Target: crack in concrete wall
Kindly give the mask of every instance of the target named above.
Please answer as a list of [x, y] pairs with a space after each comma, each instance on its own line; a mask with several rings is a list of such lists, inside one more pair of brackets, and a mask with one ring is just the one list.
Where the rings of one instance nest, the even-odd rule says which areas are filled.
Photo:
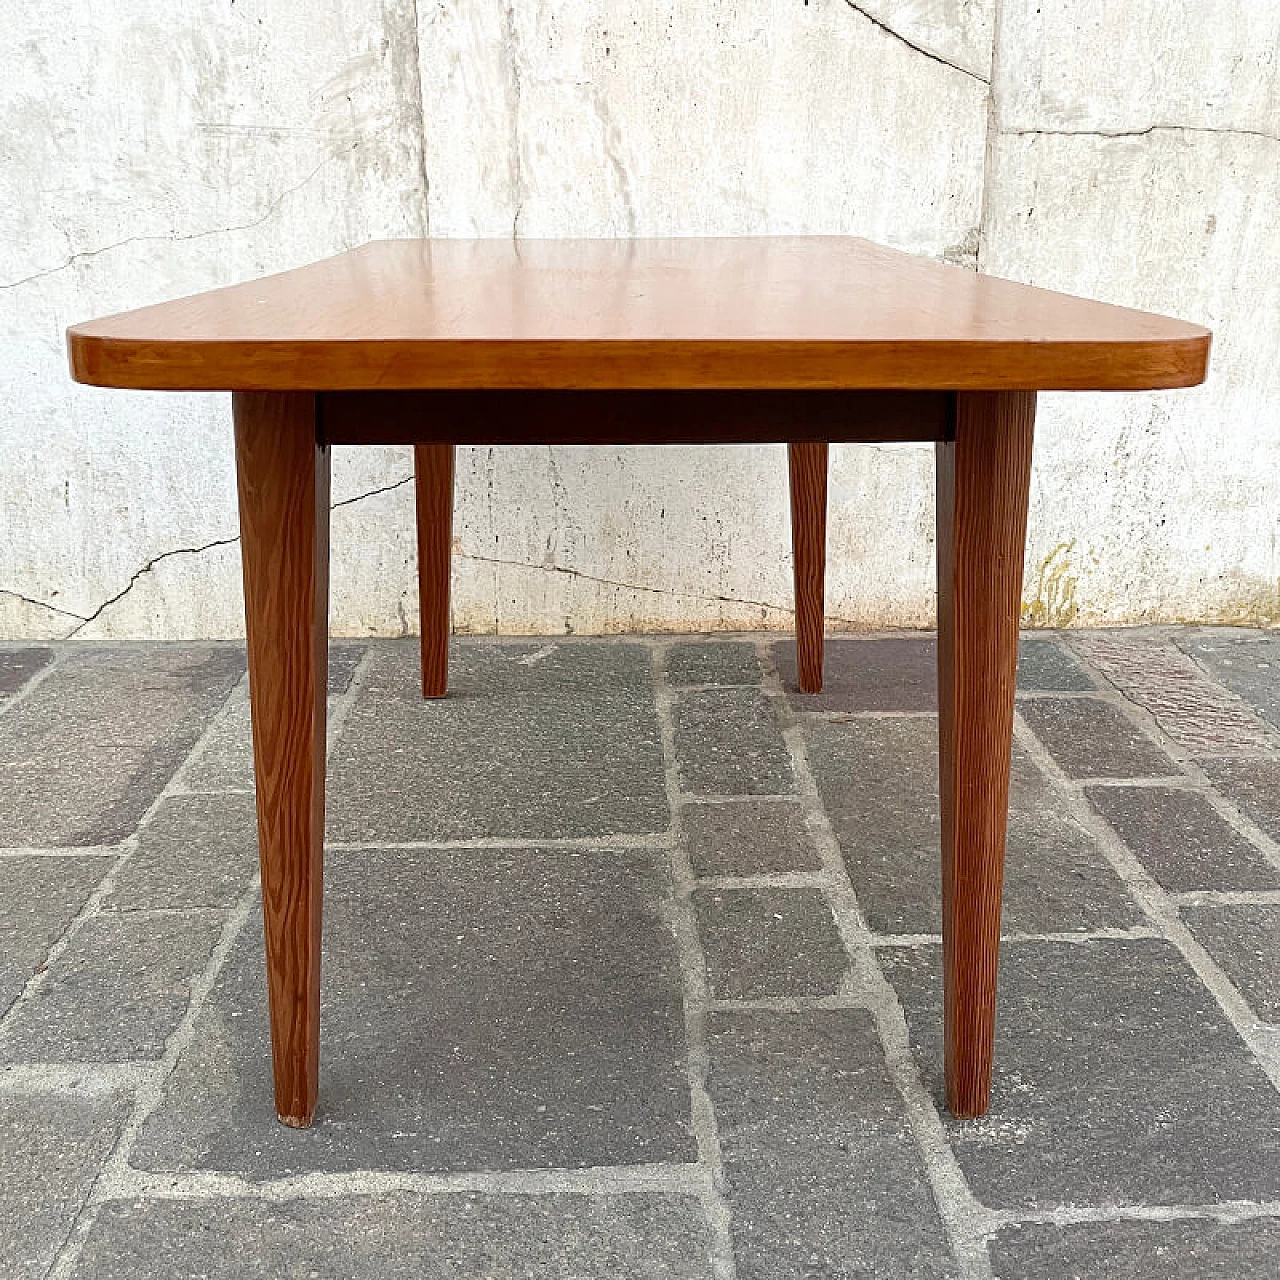
[[[0, 283], [0, 290], [14, 289], [62, 272], [82, 261], [94, 258], [130, 245], [151, 242], [187, 242], [252, 229], [260, 226], [276, 214], [285, 200], [308, 186], [336, 157], [331, 154], [314, 167], [301, 181], [281, 192], [272, 199], [263, 213], [249, 222], [211, 228], [192, 233], [165, 233], [134, 236], [97, 248], [74, 252], [63, 262], [56, 266], [44, 269], [13, 281]], [[361, 144], [356, 141], [349, 149], [354, 150]]]
[[999, 116], [996, 87], [999, 82], [999, 70], [1004, 0], [992, 0], [990, 57], [989, 64], [991, 78], [987, 87], [983, 160], [979, 214], [972, 257], [973, 270], [982, 271], [986, 260], [987, 240], [993, 194], [993, 180], [995, 154], [999, 133]]
[[83, 615], [58, 607], [46, 601], [27, 596], [15, 590], [6, 588], [0, 588], [0, 594], [17, 600], [23, 603], [72, 619], [86, 621]]
[[[200, 555], [216, 548], [233, 545], [240, 541], [239, 534], [212, 540], [196, 546], [171, 548], [156, 554], [130, 575], [126, 584], [119, 590], [102, 601], [87, 615], [74, 612], [28, 596], [9, 588], [0, 588], [0, 593], [37, 607], [43, 608], [76, 621], [75, 625], [59, 639], [71, 639], [102, 615], [105, 611], [125, 598], [143, 577], [152, 572], [156, 565], [175, 557]], [[331, 511], [352, 505], [410, 484], [415, 476], [409, 475], [389, 484], [366, 491], [330, 504]]]
[[1280, 135], [1254, 129], [1235, 127], [1222, 127], [1156, 123], [1141, 128], [1131, 129], [1113, 129], [1085, 128], [1077, 129], [1055, 128], [1004, 128], [999, 130], [1000, 136], [1090, 137], [1108, 139], [1138, 138], [1164, 132], [1231, 135], [1257, 138], [1280, 143]]
[[360, 502], [372, 497], [398, 489], [413, 482], [415, 476], [411, 474], [386, 485], [331, 503], [330, 507], [331, 511]]
[[601, 125], [604, 153], [614, 173], [626, 219], [628, 235], [635, 235], [637, 224], [630, 174], [621, 156], [622, 136], [607, 102], [597, 85], [588, 85], [588, 98]]
[[984, 84], [990, 84], [989, 80], [980, 73], [953, 61], [913, 41], [894, 28], [870, 13], [852, 0], [844, 0], [847, 6], [877, 28], [887, 36], [928, 59], [972, 78]]
[[431, 185], [428, 171], [424, 96], [421, 74], [421, 45], [419, 0], [410, 0], [408, 12], [411, 28], [409, 55], [411, 59], [413, 71], [410, 91], [413, 95], [419, 139], [419, 174], [422, 190], [422, 233], [424, 237], [430, 235], [430, 197]]
[[131, 575], [130, 579], [122, 589], [102, 602], [76, 626], [71, 629], [64, 638], [71, 639], [88, 625], [97, 619], [104, 611], [124, 598], [134, 587], [141, 578], [152, 571], [156, 565], [168, 559], [178, 556], [201, 554], [217, 547], [229, 545], [239, 541], [239, 535], [227, 538], [217, 539], [195, 547], [179, 547], [162, 552], [153, 557]]
[[[453, 555], [457, 559], [546, 573], [562, 575], [596, 584], [642, 593], [700, 602], [745, 605], [788, 616], [796, 612], [792, 606], [729, 595], [697, 593], [676, 588], [660, 587], [612, 579], [556, 564], [530, 562], [482, 555], [455, 549]], [[856, 625], [854, 621], [826, 613], [826, 621]]]
[[455, 549], [454, 556], [459, 559], [561, 575], [593, 583], [642, 593], [707, 602], [742, 604], [791, 615], [793, 609], [768, 602], [721, 595], [695, 593], [682, 590], [616, 580], [555, 564], [530, 562], [482, 555]]
[[516, 239], [519, 233], [519, 222], [523, 212], [525, 196], [525, 184], [521, 140], [521, 112], [523, 91], [520, 44], [516, 25], [513, 0], [507, 0], [503, 13], [503, 21], [508, 82], [508, 107], [511, 131], [509, 161], [512, 205], [511, 238]]

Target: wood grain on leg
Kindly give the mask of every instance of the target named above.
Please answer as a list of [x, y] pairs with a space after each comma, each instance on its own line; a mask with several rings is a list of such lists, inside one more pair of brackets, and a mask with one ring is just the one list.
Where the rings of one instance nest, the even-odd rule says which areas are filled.
[[415, 465], [422, 691], [424, 698], [443, 698], [447, 689], [450, 616], [451, 554], [455, 450], [452, 444], [417, 444], [414, 451]]
[[824, 603], [828, 454], [828, 443], [807, 442], [788, 444], [793, 555], [798, 684], [803, 693], [820, 693], [823, 682], [824, 636]]
[[948, 1105], [958, 1117], [982, 1116], [989, 1107], [1002, 889], [1020, 607], [1035, 403], [1033, 392], [979, 393], [958, 396], [955, 441], [938, 444], [938, 629], [946, 1071]]
[[330, 449], [317, 443], [315, 397], [307, 393], [255, 392], [233, 396], [261, 871], [276, 1108], [282, 1123], [299, 1128], [311, 1124], [318, 1095], [320, 959], [326, 712]]

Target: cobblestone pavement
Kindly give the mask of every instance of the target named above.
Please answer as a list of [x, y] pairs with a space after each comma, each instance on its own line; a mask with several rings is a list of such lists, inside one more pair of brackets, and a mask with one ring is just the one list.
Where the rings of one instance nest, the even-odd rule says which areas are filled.
[[1280, 1244], [1280, 633], [1183, 629], [1028, 636], [1020, 670], [994, 1105], [986, 1120], [958, 1124], [942, 1110], [933, 639], [916, 633], [832, 640], [823, 695], [794, 694], [792, 645], [775, 637], [458, 641], [449, 700], [420, 702], [412, 642], [333, 645], [321, 1112], [310, 1132], [277, 1126], [271, 1107], [243, 650], [232, 645], [0, 647], [0, 1275], [7, 1277], [573, 1277], [787, 1280], [834, 1278], [1274, 1277]]

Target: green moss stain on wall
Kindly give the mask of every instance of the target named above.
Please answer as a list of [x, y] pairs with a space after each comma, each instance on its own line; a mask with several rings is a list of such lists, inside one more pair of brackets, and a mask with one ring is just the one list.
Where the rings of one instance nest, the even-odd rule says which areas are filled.
[[1185, 617], [1179, 616], [1176, 621], [1188, 624], [1204, 624], [1272, 628], [1280, 626], [1280, 579], [1272, 580], [1234, 575], [1239, 581], [1226, 591], [1220, 603], [1207, 609], [1200, 605]]
[[1040, 563], [1032, 576], [1034, 580], [1030, 600], [1025, 590], [1022, 611], [1022, 624], [1030, 628], [1059, 628], [1071, 626], [1079, 611], [1077, 599], [1078, 576], [1072, 572], [1072, 555], [1077, 544], [1074, 539], [1056, 545]]

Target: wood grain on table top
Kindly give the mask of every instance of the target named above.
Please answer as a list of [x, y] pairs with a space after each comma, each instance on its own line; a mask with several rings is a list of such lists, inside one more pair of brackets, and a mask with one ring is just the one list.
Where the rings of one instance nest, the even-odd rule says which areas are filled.
[[1193, 324], [1009, 282], [848, 237], [615, 240], [409, 240], [380, 242], [295, 270], [74, 326], [67, 332], [73, 377], [95, 385], [157, 389], [332, 390], [440, 388], [1144, 389], [1195, 385], [1205, 377], [1210, 334]]

